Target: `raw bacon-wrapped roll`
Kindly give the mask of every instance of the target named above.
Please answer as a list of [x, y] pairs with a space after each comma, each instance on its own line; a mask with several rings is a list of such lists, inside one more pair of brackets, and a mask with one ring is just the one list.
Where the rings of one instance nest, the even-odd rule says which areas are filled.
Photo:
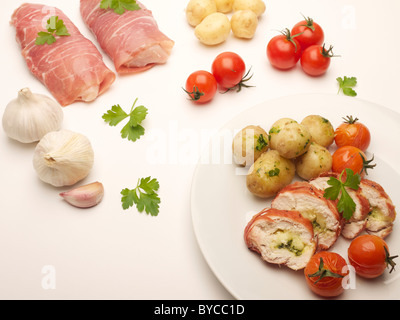
[[[16, 39], [21, 46], [23, 55], [31, 72], [43, 83], [62, 106], [67, 106], [76, 101], [82, 101], [89, 102], [94, 100], [111, 86], [117, 76], [104, 64], [101, 54], [90, 40], [86, 39], [64, 13], [58, 9], [38, 4], [23, 4], [16, 10], [12, 16], [11, 24], [16, 28]], [[36, 45], [35, 42], [39, 32], [46, 31], [46, 23], [50, 16], [58, 16], [64, 23], [70, 36], [57, 37], [56, 42], [52, 44]]]
[[285, 265], [291, 269], [296, 270], [304, 268], [316, 250], [316, 242], [314, 238], [313, 228], [310, 221], [302, 216], [298, 211], [288, 211], [266, 208], [254, 217], [248, 224], [245, 230], [244, 237], [248, 248], [260, 254], [263, 260], [275, 264]]
[[114, 62], [117, 73], [134, 73], [143, 71], [152, 67], [156, 64], [162, 64], [166, 62], [175, 43], [160, 31], [151, 11], [147, 10], [143, 4], [137, 2], [141, 9], [134, 11], [126, 11], [121, 15], [116, 13], [112, 10], [108, 10], [100, 8], [101, 0], [80, 0], [81, 14], [86, 24], [96, 37], [100, 45]]

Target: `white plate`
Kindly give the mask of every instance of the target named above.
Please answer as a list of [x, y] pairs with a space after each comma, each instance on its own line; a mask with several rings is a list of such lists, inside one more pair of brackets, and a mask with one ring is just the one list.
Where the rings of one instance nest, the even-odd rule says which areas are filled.
[[[396, 206], [400, 203], [398, 183], [400, 179], [400, 170], [396, 165], [400, 156], [400, 149], [398, 141], [400, 134], [400, 115], [388, 109], [360, 99], [334, 95], [315, 94], [284, 97], [280, 99], [263, 103], [247, 110], [226, 124], [212, 140], [198, 164], [193, 180], [191, 199], [192, 219], [195, 232], [200, 248], [208, 264], [219, 280], [236, 299], [319, 299], [309, 289], [305, 282], [303, 271], [296, 271], [263, 262], [259, 256], [247, 248], [243, 238], [244, 228], [251, 217], [262, 209], [270, 205], [270, 200], [257, 199], [246, 189], [244, 172], [232, 163], [232, 154], [231, 145], [234, 134], [247, 125], [259, 125], [268, 131], [271, 125], [280, 118], [289, 117], [300, 122], [306, 115], [319, 114], [330, 120], [335, 128], [342, 122], [342, 117], [352, 115], [368, 126], [371, 132], [372, 140], [367, 155], [374, 154], [377, 167], [369, 172], [368, 178], [380, 183], [391, 197]], [[400, 270], [391, 273], [387, 272], [382, 276], [373, 280], [368, 280], [357, 277], [352, 283], [353, 287], [345, 291], [339, 298], [344, 299], [398, 299], [400, 295]], [[392, 255], [400, 254], [400, 230], [396, 222], [393, 232], [386, 239]], [[350, 241], [340, 237], [331, 250], [340, 254], [347, 260], [347, 251]]]

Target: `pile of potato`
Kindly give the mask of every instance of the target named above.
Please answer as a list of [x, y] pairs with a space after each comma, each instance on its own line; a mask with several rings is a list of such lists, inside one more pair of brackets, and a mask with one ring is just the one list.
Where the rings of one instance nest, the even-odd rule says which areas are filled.
[[[264, 13], [266, 9], [265, 3], [261, 0], [190, 0], [186, 9], [186, 15], [188, 23], [195, 28], [195, 35], [204, 45], [217, 45], [227, 40], [230, 34], [231, 30], [236, 37], [240, 38], [251, 39], [254, 35], [258, 26], [258, 19]], [[233, 11], [234, 12], [230, 20], [227, 14]]]
[[332, 167], [332, 155], [327, 148], [334, 143], [334, 129], [330, 121], [318, 115], [309, 115], [300, 123], [290, 118], [281, 118], [273, 124], [268, 133], [262, 128], [258, 126], [247, 126], [236, 135], [233, 142], [233, 155], [235, 163], [242, 166], [250, 166], [247, 176], [247, 186], [250, 192], [260, 197], [265, 198], [273, 197], [284, 187], [291, 183], [296, 174], [304, 180], [309, 180], [317, 177], [321, 174], [330, 171]]

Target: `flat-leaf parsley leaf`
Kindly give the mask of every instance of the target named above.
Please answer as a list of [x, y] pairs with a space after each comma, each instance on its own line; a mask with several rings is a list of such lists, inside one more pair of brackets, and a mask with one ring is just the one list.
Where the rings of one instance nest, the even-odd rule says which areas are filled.
[[121, 191], [122, 198], [121, 200], [123, 209], [126, 210], [135, 205], [140, 213], [144, 211], [152, 216], [158, 216], [159, 212], [159, 206], [161, 201], [157, 193], [160, 187], [159, 182], [155, 179], [151, 179], [151, 177], [139, 179], [139, 180], [136, 188], [131, 190], [127, 188]]
[[336, 79], [339, 84], [339, 89], [338, 93], [340, 93], [340, 91], [343, 91], [343, 94], [349, 96], [353, 97], [357, 96], [357, 94], [355, 90], [353, 89], [357, 84], [357, 78], [355, 77], [348, 77], [344, 76], [344, 78], [339, 77]]
[[50, 45], [56, 42], [56, 37], [54, 36], [70, 36], [70, 35], [65, 25], [64, 26], [64, 21], [58, 18], [60, 17], [57, 16], [52, 16], [47, 22], [47, 27], [46, 25], [47, 32], [44, 31], [38, 32], [38, 36], [36, 39], [35, 44], [38, 45], [43, 45], [46, 43]]
[[[342, 171], [339, 179], [332, 177], [327, 182], [331, 187], [326, 188], [324, 192], [324, 196], [326, 199], [335, 200], [339, 199], [337, 206], [338, 211], [343, 214], [343, 216], [346, 220], [350, 220], [354, 213], [356, 208], [356, 204], [347, 191], [346, 188], [349, 188], [354, 190], [358, 190], [361, 179], [361, 177], [358, 173], [356, 174], [350, 169], [346, 169]], [[343, 184], [342, 177], [345, 171], [346, 173], [346, 180]]]
[[145, 119], [148, 113], [148, 109], [143, 106], [135, 107], [136, 103], [138, 99], [136, 99], [133, 105], [129, 114], [128, 114], [122, 109], [120, 105], [115, 105], [102, 116], [106, 123], [107, 123], [111, 126], [116, 126], [125, 119], [129, 117], [129, 121], [123, 128], [121, 131], [121, 136], [123, 139], [127, 139], [134, 142], [138, 140], [142, 136], [145, 134], [145, 129], [141, 124]]
[[126, 10], [127, 11], [134, 11], [142, 9], [140, 7], [135, 0], [102, 0], [100, 4], [100, 8], [105, 9], [110, 9], [114, 10], [114, 12], [120, 15], [124, 14]]

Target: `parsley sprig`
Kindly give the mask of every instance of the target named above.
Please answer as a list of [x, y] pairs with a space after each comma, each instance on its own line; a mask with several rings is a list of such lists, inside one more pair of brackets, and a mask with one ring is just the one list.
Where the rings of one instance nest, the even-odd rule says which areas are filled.
[[[326, 188], [324, 192], [324, 196], [326, 199], [335, 200], [339, 199], [337, 206], [338, 211], [341, 213], [346, 220], [350, 220], [354, 213], [356, 208], [356, 204], [347, 191], [346, 188], [349, 188], [354, 190], [358, 190], [361, 179], [360, 174], [356, 174], [350, 169], [344, 169], [340, 175], [339, 179], [332, 177], [327, 182], [331, 187]], [[342, 177], [345, 172], [346, 174], [346, 180], [343, 184]]]
[[157, 193], [160, 187], [159, 182], [155, 179], [151, 179], [150, 177], [139, 179], [136, 189], [131, 190], [127, 188], [121, 191], [122, 199], [121, 198], [123, 210], [127, 210], [135, 204], [139, 212], [143, 212], [144, 211], [152, 216], [158, 216], [159, 212], [159, 206], [161, 201]]
[[339, 89], [338, 93], [340, 93], [342, 90], [344, 95], [353, 97], [357, 96], [357, 94], [355, 90], [353, 89], [357, 84], [357, 78], [355, 77], [348, 77], [344, 76], [344, 78], [339, 77], [336, 79], [339, 85]]
[[114, 10], [114, 12], [120, 15], [124, 14], [126, 10], [127, 11], [134, 11], [139, 10], [141, 9], [139, 5], [137, 4], [135, 0], [102, 0], [100, 4], [100, 8], [105, 9], [110, 9]]
[[141, 124], [145, 119], [148, 113], [148, 109], [143, 106], [139, 106], [135, 108], [138, 99], [136, 99], [133, 105], [129, 114], [128, 114], [122, 109], [120, 105], [115, 105], [102, 116], [106, 123], [107, 123], [111, 126], [116, 126], [125, 119], [129, 117], [129, 121], [123, 128], [121, 132], [121, 137], [130, 141], [134, 142], [138, 140], [142, 136], [145, 134], [145, 129]]
[[54, 36], [70, 36], [70, 35], [65, 25], [64, 26], [64, 21], [57, 16], [51, 16], [47, 22], [47, 27], [46, 25], [47, 32], [43, 31], [39, 32], [35, 42], [36, 45], [43, 45], [46, 43], [50, 45], [56, 42], [56, 37]]
[[[353, 170], [349, 169], [343, 170], [338, 179], [331, 177], [328, 181], [328, 183], [331, 187], [325, 189], [324, 196], [326, 199], [335, 200], [339, 198], [337, 205], [338, 211], [343, 214], [343, 219], [350, 220], [353, 214], [356, 209], [356, 204], [347, 191], [346, 188], [356, 190], [360, 187], [361, 177], [358, 173], [354, 174]], [[343, 184], [342, 177], [346, 171], [346, 180]]]

